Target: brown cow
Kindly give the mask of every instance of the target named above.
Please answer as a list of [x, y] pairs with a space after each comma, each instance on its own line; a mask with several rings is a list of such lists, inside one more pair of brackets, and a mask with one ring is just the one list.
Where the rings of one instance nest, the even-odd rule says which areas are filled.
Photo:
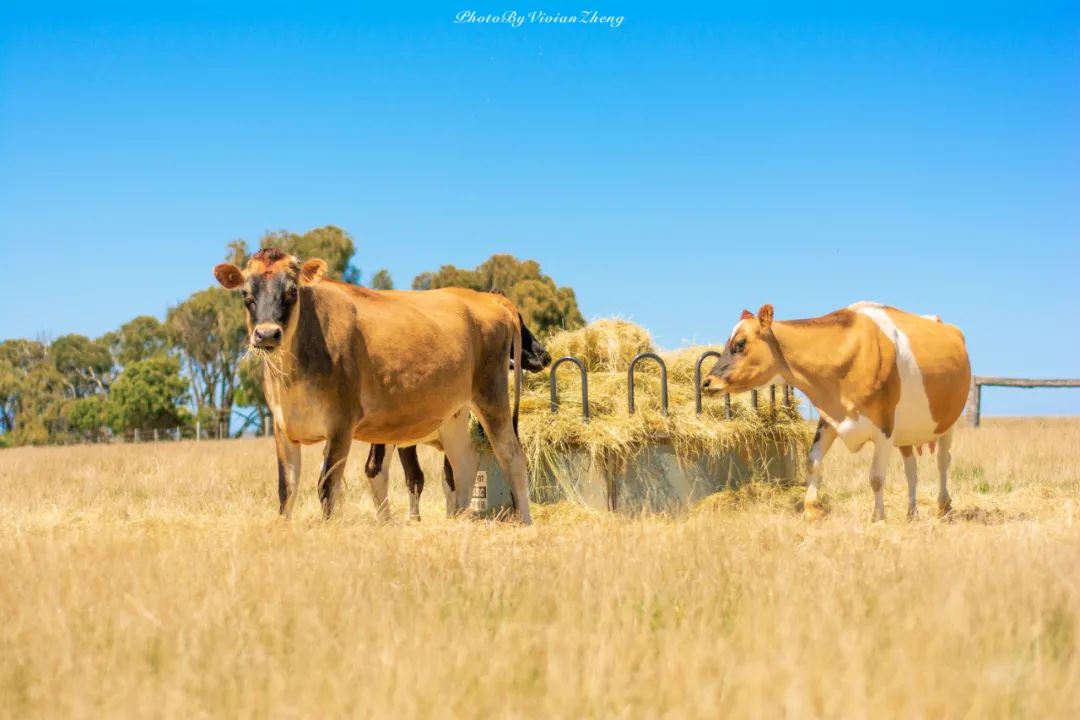
[[[326, 441], [318, 491], [326, 518], [332, 514], [352, 439], [395, 445], [438, 438], [459, 480], [454, 501], [458, 510], [466, 509], [476, 468], [469, 466], [468, 411], [473, 411], [491, 440], [494, 453], [510, 482], [519, 521], [531, 523], [524, 454], [515, 433], [521, 388], [521, 327], [517, 312], [506, 299], [487, 293], [451, 288], [419, 292], [374, 291], [325, 278], [326, 262], [315, 258], [304, 262], [277, 249], [262, 249], [252, 257], [243, 271], [228, 262], [214, 267], [214, 275], [224, 288], [242, 290], [252, 348], [264, 356], [264, 391], [273, 416], [279, 466], [280, 513], [291, 516], [300, 468], [300, 445]], [[512, 343], [515, 349], [515, 398], [511, 415], [506, 358]], [[373, 499], [380, 515], [387, 515], [386, 486], [372, 482]]]
[[[425, 477], [419, 463], [416, 445], [403, 446], [399, 445], [397, 449], [404, 474], [409, 495], [409, 519], [420, 521], [420, 500], [425, 484]], [[527, 372], [538, 373], [551, 364], [551, 355], [530, 330], [519, 313], [522, 335], [521, 365]], [[386, 444], [371, 444], [363, 471], [372, 483], [388, 484], [390, 465]], [[455, 482], [452, 467], [444, 454], [443, 463], [443, 481], [442, 486], [447, 503], [447, 514], [456, 513]], [[469, 468], [474, 466], [478, 459], [470, 456]], [[516, 307], [511, 305], [511, 309], [517, 313]], [[439, 448], [439, 443], [430, 443]], [[392, 445], [388, 452], [393, 453]]]
[[952, 510], [947, 485], [954, 425], [964, 409], [970, 382], [970, 364], [962, 331], [934, 316], [918, 316], [879, 303], [861, 302], [818, 318], [774, 322], [772, 305], [763, 305], [756, 317], [745, 309], [703, 387], [715, 391], [741, 392], [769, 382], [777, 376], [804, 392], [821, 414], [811, 451], [805, 506], [808, 514], [820, 509], [818, 489], [823, 457], [838, 436], [852, 453], [870, 441], [875, 446], [869, 481], [875, 497], [873, 520], [884, 519], [883, 490], [889, 448], [897, 447], [903, 457], [909, 492], [908, 517], [916, 518], [916, 464], [912, 449], [927, 445], [936, 450], [940, 481], [937, 502], [940, 515]]

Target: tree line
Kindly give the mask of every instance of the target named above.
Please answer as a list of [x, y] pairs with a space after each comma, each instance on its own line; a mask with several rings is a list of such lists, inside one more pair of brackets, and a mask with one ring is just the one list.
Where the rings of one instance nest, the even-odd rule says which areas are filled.
[[[8, 339], [0, 342], [0, 446], [100, 441], [162, 431], [191, 435], [197, 423], [205, 438], [260, 430], [270, 415], [261, 388], [261, 366], [246, 355], [247, 335], [244, 309], [238, 297], [218, 286], [199, 290], [166, 311], [163, 319], [144, 314], [95, 339], [76, 333], [51, 340]], [[499, 289], [518, 305], [527, 324], [542, 336], [560, 328], [573, 329], [584, 323], [573, 289], [559, 286], [532, 260], [521, 261], [510, 255], [495, 255], [471, 270], [444, 264], [438, 271], [420, 273], [412, 282], [413, 290], [463, 286], [481, 291]], [[356, 243], [347, 231], [335, 226], [325, 226], [300, 234], [287, 231], [266, 232], [257, 242], [258, 248], [276, 247], [304, 259], [318, 256], [328, 262], [328, 276], [359, 285], [360, 271], [353, 263]], [[245, 240], [235, 240], [226, 246], [225, 259], [243, 268], [252, 252]], [[395, 286], [388, 270], [373, 273], [368, 284], [374, 289], [389, 290]]]

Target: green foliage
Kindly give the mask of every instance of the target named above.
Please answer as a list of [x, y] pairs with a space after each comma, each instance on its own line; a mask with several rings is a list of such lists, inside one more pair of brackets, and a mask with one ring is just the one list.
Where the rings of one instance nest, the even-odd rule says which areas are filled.
[[44, 360], [32, 366], [22, 379], [18, 404], [18, 410], [13, 439], [16, 444], [24, 445], [29, 444], [38, 445], [47, 443], [52, 439], [58, 439], [65, 432], [66, 378], [50, 363]]
[[123, 366], [168, 352], [169, 338], [167, 328], [155, 317], [143, 315], [137, 317], [121, 326], [118, 330], [106, 334], [102, 340], [108, 347], [116, 363]]
[[[331, 224], [299, 234], [284, 230], [268, 232], [259, 239], [259, 248], [275, 247], [304, 260], [315, 258], [321, 258], [327, 262], [330, 277], [355, 284], [359, 282], [359, 271], [351, 263], [355, 250], [355, 244], [352, 237], [344, 230]], [[243, 267], [251, 256], [245, 240], [235, 240], [227, 245], [226, 261], [231, 262], [239, 267]]]
[[535, 260], [520, 261], [512, 255], [496, 254], [473, 270], [468, 270], [445, 264], [436, 272], [421, 273], [414, 279], [412, 287], [418, 290], [448, 287], [462, 287], [482, 291], [495, 289], [502, 290], [518, 307], [527, 325], [537, 334], [546, 335], [558, 329], [572, 330], [584, 325], [584, 320], [577, 304], [574, 291], [567, 287], [558, 287], [552, 278], [542, 273], [540, 266]]
[[246, 428], [253, 426], [257, 432], [262, 432], [265, 420], [271, 415], [264, 395], [262, 382], [263, 366], [262, 361], [252, 357], [245, 357], [240, 364], [238, 374], [238, 385], [235, 397], [235, 404], [252, 409], [238, 432], [242, 433]]
[[54, 365], [64, 378], [70, 398], [81, 398], [96, 394], [105, 394], [111, 378], [113, 359], [106, 342], [91, 340], [84, 335], [70, 334], [56, 338], [49, 347], [49, 354]]
[[375, 290], [390, 290], [394, 289], [392, 278], [389, 271], [385, 268], [379, 270], [373, 275], [370, 283], [370, 287]]
[[179, 305], [169, 310], [166, 323], [173, 343], [179, 349], [191, 382], [196, 409], [207, 408], [229, 412], [234, 402], [238, 379], [237, 374], [240, 359], [247, 346], [247, 332], [243, 306], [239, 298], [229, 291], [219, 288], [209, 288], [195, 293]]
[[67, 407], [67, 418], [70, 429], [81, 434], [95, 437], [99, 436], [103, 428], [108, 424], [110, 408], [108, 399], [98, 395], [92, 395], [75, 400]]
[[40, 342], [17, 339], [0, 342], [0, 429], [5, 433], [11, 433], [15, 429], [27, 376], [31, 368], [47, 360], [47, 348]]
[[190, 417], [182, 406], [186, 399], [187, 383], [180, 373], [180, 364], [176, 358], [161, 355], [129, 364], [113, 384], [110, 397], [108, 418], [110, 426], [117, 432], [133, 429], [164, 429], [186, 424]]

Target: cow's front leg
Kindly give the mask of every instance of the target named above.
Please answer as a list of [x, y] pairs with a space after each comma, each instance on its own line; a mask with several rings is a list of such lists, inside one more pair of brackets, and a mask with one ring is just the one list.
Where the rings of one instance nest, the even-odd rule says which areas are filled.
[[274, 433], [278, 464], [278, 479], [279, 513], [287, 520], [291, 518], [292, 511], [295, 500], [301, 466], [301, 450], [299, 444], [289, 441], [283, 429], [275, 424]]
[[409, 520], [420, 521], [420, 502], [425, 482], [425, 477], [418, 460], [417, 445], [397, 449], [405, 476], [409, 494]]
[[819, 486], [822, 473], [823, 460], [837, 436], [836, 430], [823, 419], [819, 417], [819, 422], [809, 456], [808, 468], [807, 485], [804, 501], [804, 511], [810, 520], [821, 515], [822, 507], [819, 495]]
[[340, 486], [352, 440], [351, 434], [328, 437], [324, 449], [324, 462], [320, 475], [318, 485], [319, 496], [325, 518], [329, 519], [332, 515], [336, 501], [340, 492]]

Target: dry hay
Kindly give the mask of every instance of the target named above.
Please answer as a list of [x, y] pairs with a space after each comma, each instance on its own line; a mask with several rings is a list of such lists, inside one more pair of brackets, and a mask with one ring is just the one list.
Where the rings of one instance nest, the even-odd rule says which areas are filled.
[[[521, 407], [520, 435], [533, 479], [543, 477], [555, 457], [569, 451], [587, 451], [593, 460], [615, 465], [626, 462], [647, 446], [669, 441], [681, 462], [692, 463], [704, 457], [720, 458], [735, 449], [751, 461], [765, 445], [778, 445], [784, 450], [809, 445], [811, 429], [794, 407], [784, 407], [782, 388], [776, 387], [777, 401], [773, 409], [767, 389], [759, 394], [759, 412], [751, 410], [749, 393], [731, 396], [732, 419], [726, 420], [723, 395], [705, 395], [702, 415], [694, 413], [694, 364], [707, 347], [694, 347], [659, 352], [668, 369], [669, 416], [663, 416], [660, 410], [660, 369], [656, 362], [645, 358], [636, 367], [636, 413], [630, 416], [627, 404], [627, 367], [637, 353], [657, 351], [647, 330], [627, 321], [604, 319], [576, 331], [556, 333], [544, 343], [555, 359], [569, 354], [582, 360], [588, 372], [590, 419], [582, 419], [579, 372], [569, 362], [558, 369], [559, 412], [550, 412], [549, 371], [526, 375]], [[703, 374], [711, 368], [712, 358], [703, 363]]]

